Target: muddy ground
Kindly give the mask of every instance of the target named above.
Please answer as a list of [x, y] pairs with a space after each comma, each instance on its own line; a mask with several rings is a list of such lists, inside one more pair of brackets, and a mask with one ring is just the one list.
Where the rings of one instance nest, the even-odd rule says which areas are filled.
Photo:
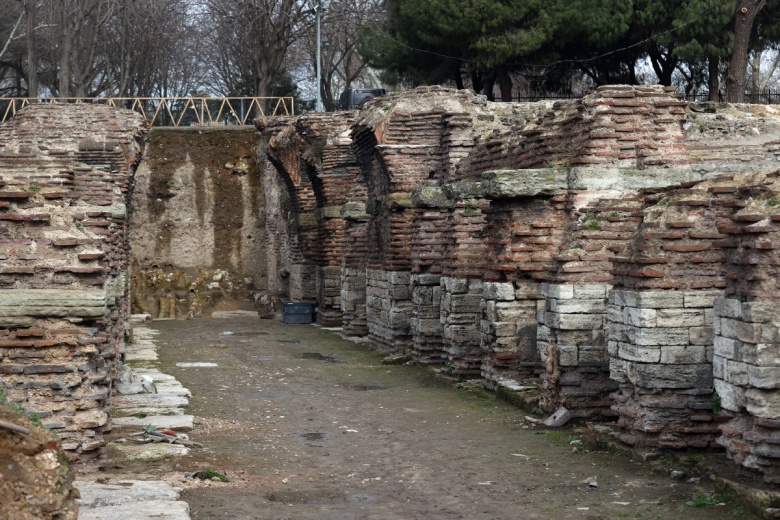
[[[595, 446], [585, 429], [544, 430], [525, 417], [529, 414], [483, 393], [453, 387], [422, 367], [381, 365], [382, 355], [361, 344], [340, 338], [337, 334], [309, 325], [286, 325], [277, 321], [244, 318], [155, 322], [164, 371], [174, 375], [193, 392], [190, 409], [197, 419], [192, 438], [206, 445], [183, 458], [135, 466], [114, 461], [105, 472], [138, 471], [180, 480], [186, 473], [208, 468], [226, 473], [231, 482], [178, 482], [187, 488], [182, 498], [191, 504], [193, 519], [509, 519], [584, 518], [712, 519], [753, 517], [731, 497], [716, 497], [720, 505], [694, 507], [715, 491], [706, 478], [693, 484], [685, 481], [704, 468], [707, 458], [695, 455], [659, 463], [685, 473], [681, 481], [651, 470], [647, 462]], [[217, 368], [177, 368], [176, 362], [215, 362]], [[594, 476], [597, 488], [584, 482]]]

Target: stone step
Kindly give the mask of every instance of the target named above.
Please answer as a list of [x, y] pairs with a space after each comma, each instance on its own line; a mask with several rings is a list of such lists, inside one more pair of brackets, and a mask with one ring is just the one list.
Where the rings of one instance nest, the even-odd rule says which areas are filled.
[[188, 503], [179, 500], [180, 492], [167, 483], [160, 481], [146, 481], [118, 479], [109, 483], [102, 483], [83, 481], [75, 481], [74, 486], [79, 490], [81, 497], [78, 501], [80, 505], [78, 520], [102, 520], [106, 519], [119, 520], [190, 520]]
[[112, 424], [116, 427], [122, 427], [133, 426], [139, 428], [151, 425], [158, 429], [171, 429], [178, 432], [191, 431], [193, 428], [193, 422], [194, 416], [190, 415], [154, 415], [156, 416], [137, 417], [133, 416], [123, 417], [116, 417], [112, 420]]

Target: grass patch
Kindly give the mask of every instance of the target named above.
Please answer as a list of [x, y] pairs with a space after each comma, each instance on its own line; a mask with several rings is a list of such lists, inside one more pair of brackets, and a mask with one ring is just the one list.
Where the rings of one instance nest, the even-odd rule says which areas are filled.
[[228, 477], [222, 473], [209, 468], [202, 470], [191, 473], [187, 476], [190, 478], [198, 478], [202, 480], [209, 480], [213, 478], [216, 478], [225, 483], [229, 482]]
[[686, 505], [690, 507], [701, 507], [712, 506], [728, 502], [728, 497], [724, 495], [717, 493], [711, 494], [699, 494], [695, 495], [692, 499], [686, 502]]

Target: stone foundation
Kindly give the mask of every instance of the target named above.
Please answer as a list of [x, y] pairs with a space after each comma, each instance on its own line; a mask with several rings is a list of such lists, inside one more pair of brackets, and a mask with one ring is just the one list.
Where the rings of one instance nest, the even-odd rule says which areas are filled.
[[341, 269], [341, 295], [340, 299], [342, 313], [342, 322], [344, 333], [351, 336], [363, 336], [368, 334], [366, 303], [366, 270], [363, 268], [347, 268], [345, 267]]
[[778, 325], [780, 306], [777, 302], [743, 302], [733, 299], [719, 299], [715, 301], [713, 374], [715, 388], [727, 422], [719, 426], [722, 434], [717, 442], [727, 449], [727, 455], [737, 464], [760, 472], [765, 481], [776, 484], [780, 483], [780, 414], [780, 396], [777, 391], [780, 387], [780, 329]]
[[369, 340], [376, 346], [391, 352], [406, 352], [411, 350], [412, 342], [410, 327], [410, 319], [412, 311], [412, 303], [410, 299], [410, 273], [401, 271], [390, 271], [366, 269], [366, 314]]
[[441, 316], [441, 303], [442, 299], [441, 276], [434, 274], [411, 274], [411, 295], [413, 306], [410, 322], [413, 338], [413, 348], [412, 353], [415, 361], [426, 365], [435, 364], [445, 364], [447, 356], [444, 344]]
[[608, 343], [611, 377], [620, 383], [620, 390], [614, 394], [615, 404], [612, 409], [620, 415], [619, 424], [624, 431], [621, 440], [634, 445], [680, 448], [685, 447], [705, 448], [712, 445], [717, 431], [712, 408], [713, 389], [712, 370], [712, 304], [720, 292], [708, 291], [636, 291], [615, 289], [610, 293], [608, 313]]
[[342, 325], [341, 297], [341, 267], [319, 267], [317, 273], [317, 295], [318, 309], [317, 322], [322, 325], [328, 327], [338, 327]]
[[538, 295], [538, 283], [526, 283], [516, 287], [512, 282], [484, 282], [483, 287], [483, 295], [480, 344], [482, 353], [481, 374], [489, 386], [494, 388], [503, 381], [530, 382], [536, 383], [541, 369], [539, 351], [537, 347], [537, 328], [536, 323]]
[[443, 332], [444, 346], [447, 356], [446, 372], [452, 375], [461, 378], [471, 378], [479, 375], [481, 363], [480, 334], [478, 325], [480, 321], [483, 289], [482, 280], [464, 278], [442, 277], [440, 282], [442, 294], [441, 311], [441, 321]]
[[593, 284], [561, 284], [543, 283], [541, 287], [541, 294], [545, 297], [544, 304], [539, 312], [538, 347], [544, 364], [542, 397], [540, 405], [544, 411], [551, 413], [561, 406], [568, 408], [575, 417], [591, 419], [615, 415], [610, 409], [612, 402], [608, 395], [619, 387], [616, 382], [610, 379], [610, 361], [607, 349], [604, 325], [606, 320], [607, 296], [611, 288], [607, 285]]

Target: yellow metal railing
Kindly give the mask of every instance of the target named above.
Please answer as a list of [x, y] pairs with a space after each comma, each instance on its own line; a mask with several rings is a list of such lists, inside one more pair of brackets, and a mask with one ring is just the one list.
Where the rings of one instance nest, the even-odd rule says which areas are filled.
[[130, 98], [110, 97], [101, 98], [0, 98], [1, 123], [5, 123], [24, 107], [34, 103], [101, 104], [129, 109], [141, 113], [151, 126], [167, 126], [171, 127], [196, 126], [251, 125], [254, 119], [294, 114], [294, 97], [230, 97], [218, 98], [196, 97], [142, 97]]

